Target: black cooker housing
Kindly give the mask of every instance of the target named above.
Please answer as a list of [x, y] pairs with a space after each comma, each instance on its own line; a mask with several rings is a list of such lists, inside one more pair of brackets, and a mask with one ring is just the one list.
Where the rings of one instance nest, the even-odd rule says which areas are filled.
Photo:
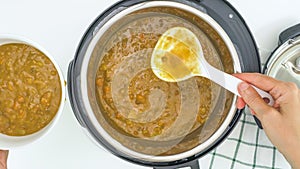
[[[97, 17], [84, 34], [78, 47], [74, 59], [70, 64], [68, 70], [68, 92], [72, 108], [77, 119], [81, 125], [81, 126], [85, 128], [95, 140], [112, 153], [117, 156], [128, 161], [141, 165], [150, 166], [156, 168], [177, 168], [186, 166], [190, 166], [192, 168], [199, 168], [198, 160], [197, 159], [206, 154], [213, 149], [225, 139], [232, 130], [242, 114], [243, 110], [237, 110], [236, 114], [228, 128], [218, 140], [215, 144], [211, 145], [206, 150], [193, 155], [185, 159], [169, 162], [150, 162], [135, 158], [129, 157], [116, 149], [107, 142], [91, 125], [87, 125], [90, 123], [89, 118], [82, 113], [84, 111], [81, 105], [80, 93], [76, 77], [78, 77], [80, 73], [80, 64], [75, 64], [78, 62], [82, 62], [84, 55], [89, 44], [93, 37], [105, 22], [124, 9], [133, 5], [148, 1], [146, 0], [124, 0], [118, 2], [110, 7]], [[177, 2], [191, 6], [207, 14], [215, 20], [225, 31], [234, 45], [238, 55], [242, 72], [259, 72], [261, 71], [259, 54], [253, 37], [250, 31], [242, 17], [234, 8], [234, 7], [225, 0], [169, 0], [172, 1]]]

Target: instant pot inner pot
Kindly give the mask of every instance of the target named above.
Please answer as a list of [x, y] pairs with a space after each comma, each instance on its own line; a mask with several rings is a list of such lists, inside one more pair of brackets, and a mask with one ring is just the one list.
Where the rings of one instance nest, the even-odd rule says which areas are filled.
[[106, 138], [110, 137], [122, 147], [131, 151], [147, 155], [160, 156], [173, 155], [188, 151], [201, 144], [214, 134], [226, 117], [233, 104], [233, 95], [209, 80], [201, 77], [195, 77], [185, 81], [176, 83], [168, 83], [157, 78], [153, 73], [150, 66], [150, 57], [158, 39], [167, 29], [178, 26], [185, 27], [194, 32], [199, 39], [203, 49], [204, 56], [210, 64], [229, 73], [234, 73], [233, 62], [227, 46], [216, 30], [202, 18], [184, 10], [167, 7], [153, 7], [135, 11], [115, 21], [109, 28], [101, 27], [95, 36], [93, 50], [88, 63], [87, 78], [89, 101], [95, 116], [103, 131], [107, 134]]

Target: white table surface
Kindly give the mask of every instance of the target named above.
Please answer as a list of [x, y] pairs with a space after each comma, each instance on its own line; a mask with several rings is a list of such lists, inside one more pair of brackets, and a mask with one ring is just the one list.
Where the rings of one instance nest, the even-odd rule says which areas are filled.
[[[67, 70], [69, 62], [73, 59], [76, 49], [83, 34], [93, 20], [105, 9], [117, 1], [115, 0], [12, 0], [0, 0], [0, 34], [14, 34], [24, 36], [38, 43], [52, 54], [61, 68], [66, 79], [67, 76]], [[10, 151], [8, 162], [9, 169], [85, 169], [107, 168], [114, 169], [120, 168], [124, 169], [145, 168], [122, 160], [116, 157], [95, 145], [85, 134], [74, 116], [67, 98], [63, 113], [58, 123], [49, 134], [33, 144]], [[254, 36], [260, 51], [263, 61], [277, 45], [278, 36], [281, 30], [300, 22], [299, 8], [300, 4], [300, 0], [250, 0], [229, 0], [241, 14], [244, 17]], [[207, 168], [207, 166], [202, 166], [202, 168]]]

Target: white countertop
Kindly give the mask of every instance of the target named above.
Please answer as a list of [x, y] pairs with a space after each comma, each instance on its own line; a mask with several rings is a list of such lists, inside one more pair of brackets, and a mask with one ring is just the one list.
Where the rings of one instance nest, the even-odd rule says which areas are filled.
[[[53, 0], [49, 1], [33, 0], [0, 0], [0, 34], [14, 34], [24, 36], [34, 41], [42, 46], [52, 54], [61, 68], [66, 79], [68, 64], [73, 58], [80, 40], [82, 36], [92, 21], [104, 10], [117, 1], [115, 0]], [[9, 169], [83, 169], [110, 168], [115, 169], [120, 168], [125, 169], [144, 168], [122, 160], [116, 157], [95, 145], [85, 134], [74, 116], [67, 98], [62, 116], [57, 124], [50, 133], [33, 144], [10, 151], [8, 162]], [[250, 28], [254, 36], [261, 53], [263, 61], [277, 45], [278, 36], [281, 30], [300, 22], [299, 8], [300, 4], [300, 0], [287, 0], [283, 1], [279, 0], [229, 0], [242, 15]], [[204, 169], [208, 166], [200, 166]]]

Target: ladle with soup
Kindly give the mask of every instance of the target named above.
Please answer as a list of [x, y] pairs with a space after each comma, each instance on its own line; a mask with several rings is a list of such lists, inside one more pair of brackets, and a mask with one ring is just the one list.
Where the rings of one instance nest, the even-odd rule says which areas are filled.
[[[159, 39], [154, 49], [151, 59], [151, 67], [155, 75], [159, 78], [165, 81], [172, 82], [176, 82], [185, 80], [195, 76], [200, 76], [205, 77], [213, 81], [226, 89], [239, 96], [240, 96], [237, 90], [237, 85], [243, 81], [231, 75], [217, 69], [212, 66], [205, 60], [202, 49], [201, 44], [194, 33], [188, 29], [183, 27], [173, 27], [165, 32]], [[269, 105], [273, 105], [274, 101], [271, 95], [264, 91], [253, 86], [260, 96], [269, 100]]]

